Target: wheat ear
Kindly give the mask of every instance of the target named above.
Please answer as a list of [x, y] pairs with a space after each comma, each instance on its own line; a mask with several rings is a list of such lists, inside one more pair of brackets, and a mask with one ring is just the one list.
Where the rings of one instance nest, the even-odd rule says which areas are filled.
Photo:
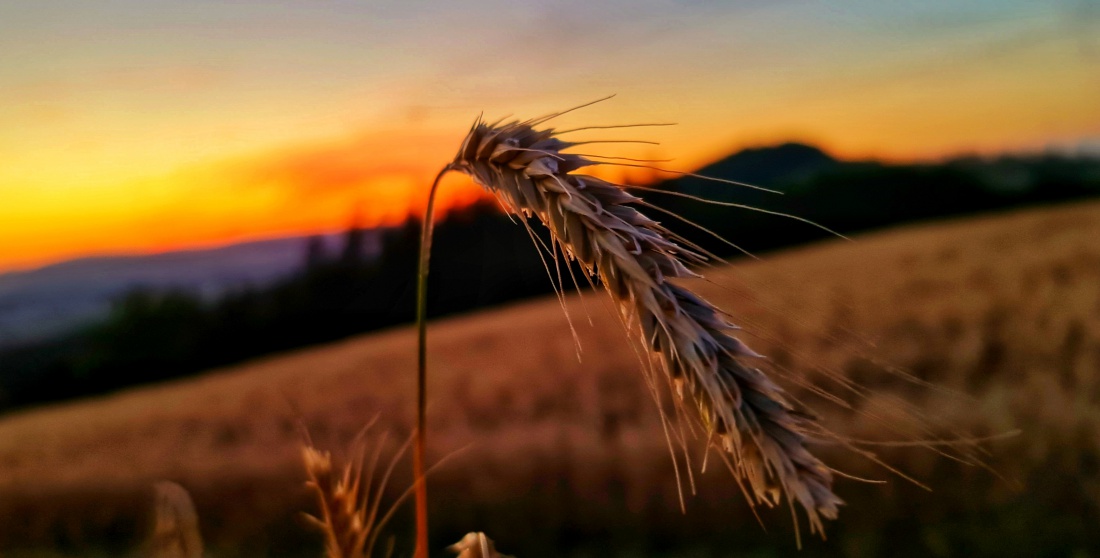
[[146, 555], [150, 558], [201, 558], [203, 554], [203, 545], [199, 527], [199, 520], [192, 500], [186, 489], [176, 483], [168, 481], [159, 481], [154, 486], [154, 527], [147, 544]]
[[374, 477], [379, 471], [381, 449], [385, 446], [385, 437], [378, 441], [368, 460], [365, 429], [352, 445], [350, 458], [341, 466], [336, 465], [330, 452], [317, 449], [308, 438], [301, 448], [303, 463], [308, 479], [306, 483], [317, 499], [319, 515], [302, 514], [306, 520], [325, 535], [326, 558], [369, 558], [382, 528], [388, 521], [399, 503], [409, 494], [408, 490], [387, 510], [381, 510], [381, 497], [394, 468], [408, 444], [402, 446], [376, 482]]
[[449, 546], [447, 549], [459, 555], [457, 558], [512, 558], [497, 551], [494, 542], [483, 533], [479, 532], [471, 532], [466, 535], [460, 541]]
[[537, 129], [548, 118], [492, 125], [478, 119], [464, 140], [455, 159], [447, 168], [465, 173], [496, 197], [509, 212], [524, 217], [537, 216], [569, 259], [579, 262], [591, 277], [597, 277], [616, 302], [624, 321], [639, 337], [680, 396], [678, 400], [685, 407], [684, 388], [698, 409], [709, 440], [717, 443], [729, 454], [732, 471], [747, 488], [750, 504], [777, 504], [780, 490], [806, 510], [812, 531], [823, 533], [822, 518], [835, 519], [841, 500], [832, 492], [832, 472], [806, 448], [809, 434], [818, 426], [811, 418], [796, 411], [785, 397], [782, 389], [746, 360], [760, 357], [728, 332], [735, 329], [717, 308], [670, 279], [698, 276], [687, 267], [707, 260], [703, 253], [676, 239], [666, 228], [635, 209], [642, 201], [617, 185], [574, 171], [597, 163], [585, 156], [563, 151], [580, 143], [564, 142], [551, 128]]

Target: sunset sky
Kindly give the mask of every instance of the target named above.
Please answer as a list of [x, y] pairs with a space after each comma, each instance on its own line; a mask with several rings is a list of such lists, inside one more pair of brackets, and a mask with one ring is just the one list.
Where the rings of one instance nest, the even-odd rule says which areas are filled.
[[[741, 147], [790, 140], [812, 142], [841, 157], [921, 160], [961, 153], [1056, 150], [1100, 152], [1100, 4], [1091, 0], [924, 2], [753, 0], [735, 2], [676, 0], [541, 2], [313, 1], [17, 1], [0, 3], [0, 273], [90, 254], [160, 251], [344, 228], [355, 214], [362, 225], [392, 223], [421, 208], [430, 177], [449, 160], [477, 113], [527, 118], [615, 93], [618, 97], [563, 118], [560, 126], [676, 121], [676, 127], [606, 131], [577, 137], [658, 140], [662, 145], [628, 149], [632, 153], [675, 158], [674, 167], [689, 170]], [[447, 182], [443, 205], [468, 202], [477, 192], [462, 180]], [[600, 152], [621, 153], [625, 147], [608, 145]]]

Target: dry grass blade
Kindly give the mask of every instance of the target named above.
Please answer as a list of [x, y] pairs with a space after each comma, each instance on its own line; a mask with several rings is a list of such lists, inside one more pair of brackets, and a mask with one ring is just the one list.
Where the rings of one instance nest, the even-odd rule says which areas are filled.
[[191, 499], [186, 490], [178, 484], [163, 480], [154, 486], [154, 525], [148, 544], [147, 555], [153, 558], [200, 558], [203, 553], [203, 546], [198, 523], [198, 517]]
[[820, 428], [811, 418], [795, 409], [779, 386], [749, 362], [759, 356], [729, 333], [735, 328], [716, 307], [671, 280], [697, 276], [687, 266], [704, 262], [706, 255], [676, 242], [671, 232], [639, 211], [642, 201], [619, 186], [575, 171], [598, 163], [584, 156], [565, 152], [571, 147], [589, 142], [570, 142], [560, 139], [552, 129], [536, 129], [545, 120], [489, 125], [477, 120], [448, 168], [465, 173], [497, 197], [508, 211], [524, 217], [537, 216], [548, 229], [567, 257], [579, 262], [591, 277], [598, 277], [617, 304], [622, 318], [653, 358], [654, 366], [663, 372], [671, 389], [678, 393], [682, 412], [694, 406], [710, 442], [726, 450], [738, 481], [745, 483], [750, 504], [777, 505], [780, 492], [806, 509], [812, 531], [823, 532], [822, 518], [835, 519], [841, 500], [832, 492], [833, 472], [806, 448], [810, 438]]
[[499, 553], [495, 548], [494, 542], [483, 533], [479, 532], [470, 532], [458, 542], [448, 547], [448, 549], [458, 554], [458, 558], [513, 558]]

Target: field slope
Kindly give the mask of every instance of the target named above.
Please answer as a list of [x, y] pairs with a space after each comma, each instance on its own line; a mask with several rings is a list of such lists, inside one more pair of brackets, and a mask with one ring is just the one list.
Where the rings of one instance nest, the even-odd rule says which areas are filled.
[[[955, 429], [986, 435], [1021, 429], [1018, 436], [984, 445], [992, 470], [963, 465], [923, 448], [882, 448], [882, 457], [935, 489], [931, 494], [840, 448], [821, 449], [840, 469], [891, 481], [881, 486], [840, 479], [837, 492], [849, 502], [826, 543], [810, 542], [803, 555], [869, 556], [988, 555], [1065, 555], [1100, 551], [1100, 315], [1100, 203], [1092, 202], [898, 229], [771, 255], [760, 261], [713, 269], [695, 287], [730, 312], [752, 347], [771, 358], [764, 366], [792, 380], [792, 389], [837, 432], [873, 439], [913, 440], [915, 424], [932, 424], [932, 435]], [[769, 534], [758, 527], [726, 473], [712, 464], [681, 516], [673, 473], [654, 403], [641, 378], [638, 361], [601, 293], [566, 297], [570, 315], [583, 341], [579, 361], [565, 317], [553, 297], [436, 322], [430, 330], [431, 447], [435, 458], [451, 456], [433, 478], [433, 517], [440, 546], [470, 530], [485, 530], [509, 553], [525, 556], [570, 554], [588, 548], [652, 554], [692, 547], [706, 555], [732, 544], [755, 556], [794, 552], [787, 510], [763, 514]], [[198, 377], [89, 400], [0, 416], [0, 553], [45, 545], [82, 556], [95, 547], [116, 553], [137, 548], [149, 521], [149, 485], [162, 478], [177, 481], [193, 493], [208, 542], [221, 556], [316, 555], [320, 544], [294, 516], [311, 505], [301, 486], [299, 422], [306, 425], [318, 446], [340, 450], [371, 418], [380, 417], [372, 432], [390, 432], [389, 453], [408, 435], [414, 394], [415, 333], [405, 327], [255, 361]], [[844, 409], [797, 387], [807, 381], [845, 395], [833, 375], [841, 374], [875, 391], [870, 397], [848, 397], [854, 409]]]

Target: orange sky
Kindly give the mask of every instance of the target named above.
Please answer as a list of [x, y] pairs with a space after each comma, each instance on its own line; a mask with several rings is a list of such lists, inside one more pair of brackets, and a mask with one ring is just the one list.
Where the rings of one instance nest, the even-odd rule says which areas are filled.
[[[675, 127], [578, 134], [578, 138], [659, 140], [661, 147], [600, 145], [600, 153], [673, 157], [677, 168], [689, 170], [741, 147], [795, 139], [815, 143], [838, 156], [913, 160], [976, 152], [1095, 149], [1100, 142], [1100, 35], [1095, 10], [1081, 10], [1077, 3], [976, 2], [964, 7], [941, 0], [904, 8], [863, 2], [757, 4], [735, 8], [699, 2], [606, 3], [564, 2], [521, 5], [485, 0], [457, 8], [413, 9], [399, 2], [309, 7], [296, 3], [158, 4], [156, 9], [126, 3], [73, 5], [63, 10], [33, 2], [10, 2], [0, 8], [0, 177], [0, 271], [27, 268], [82, 255], [157, 251], [340, 229], [356, 214], [363, 225], [393, 223], [422, 208], [424, 190], [438, 168], [449, 160], [475, 115], [529, 117], [618, 92], [617, 98], [563, 118], [560, 126], [661, 121], [679, 123]], [[468, 203], [478, 192], [463, 180], [451, 177], [442, 193], [442, 206]]]

